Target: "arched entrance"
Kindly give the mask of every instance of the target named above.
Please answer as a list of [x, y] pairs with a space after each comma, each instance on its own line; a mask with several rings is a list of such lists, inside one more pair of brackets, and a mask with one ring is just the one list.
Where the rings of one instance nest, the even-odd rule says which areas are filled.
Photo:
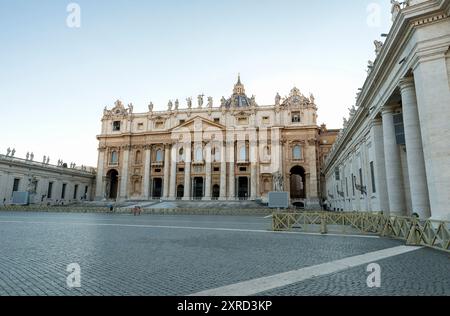
[[305, 199], [306, 197], [305, 183], [306, 184], [305, 170], [303, 167], [299, 166], [294, 166], [290, 171], [290, 195], [291, 199]]
[[177, 199], [182, 199], [184, 196], [184, 185], [178, 185], [177, 190]]
[[203, 198], [203, 186], [204, 182], [202, 177], [195, 177], [193, 183], [193, 198], [198, 200]]
[[248, 177], [239, 177], [238, 180], [238, 198], [242, 200], [247, 199], [248, 199], [249, 194], [249, 190], [248, 183], [249, 185]]
[[107, 179], [106, 192], [108, 199], [115, 199], [117, 198], [118, 188], [118, 171], [114, 169], [111, 170], [107, 172]]
[[220, 186], [216, 184], [216, 185], [213, 186], [212, 195], [212, 199], [216, 200], [219, 199], [220, 195]]
[[162, 179], [160, 178], [154, 178], [153, 181], [153, 188], [152, 197], [156, 199], [161, 198], [162, 196]]

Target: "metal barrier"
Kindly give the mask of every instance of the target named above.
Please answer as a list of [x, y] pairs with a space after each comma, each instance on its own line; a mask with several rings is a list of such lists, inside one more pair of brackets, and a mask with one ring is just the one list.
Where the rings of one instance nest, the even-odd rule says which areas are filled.
[[273, 231], [289, 231], [294, 229], [306, 232], [319, 232], [326, 235], [330, 229], [337, 233], [348, 234], [346, 233], [370, 234], [403, 240], [409, 245], [424, 246], [445, 251], [450, 252], [450, 222], [445, 221], [427, 220], [421, 220], [414, 217], [392, 216], [384, 215], [381, 213], [359, 212], [300, 212], [282, 213], [278, 212], [273, 214], [272, 227]]

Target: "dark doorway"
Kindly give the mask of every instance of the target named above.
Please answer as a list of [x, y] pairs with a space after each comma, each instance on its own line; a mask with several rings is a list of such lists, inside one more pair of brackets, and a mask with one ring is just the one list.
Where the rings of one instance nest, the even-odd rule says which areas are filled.
[[182, 199], [184, 196], [184, 185], [178, 185], [177, 190], [177, 199]]
[[161, 198], [162, 196], [162, 179], [160, 178], [154, 178], [153, 181], [153, 188], [152, 197], [156, 199]]
[[304, 199], [306, 198], [306, 194], [305, 185], [306, 184], [305, 171], [303, 167], [299, 166], [296, 166], [291, 169], [290, 174], [291, 172], [290, 179], [290, 193], [291, 199]]
[[239, 177], [238, 180], [238, 198], [242, 200], [244, 199], [248, 199], [249, 194], [249, 190], [248, 185], [249, 184], [248, 177]]
[[106, 189], [107, 197], [110, 199], [115, 199], [117, 198], [118, 188], [118, 171], [114, 169], [111, 169], [107, 174], [107, 191]]
[[203, 178], [201, 177], [196, 177], [194, 178], [193, 189], [193, 195], [194, 199], [198, 200], [203, 198]]
[[220, 186], [216, 184], [216, 185], [213, 186], [212, 195], [212, 199], [215, 200], [219, 199], [220, 195]]

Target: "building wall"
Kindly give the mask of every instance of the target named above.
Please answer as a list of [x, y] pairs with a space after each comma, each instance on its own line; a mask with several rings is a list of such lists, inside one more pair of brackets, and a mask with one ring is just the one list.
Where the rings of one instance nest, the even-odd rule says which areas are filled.
[[[20, 179], [18, 191], [23, 192], [30, 192], [29, 204], [59, 204], [63, 203], [66, 204], [84, 200], [93, 200], [92, 188], [95, 182], [95, 174], [91, 171], [85, 171], [54, 166], [17, 158], [0, 155], [0, 203], [8, 205], [12, 203], [14, 179]], [[53, 182], [52, 194], [51, 198], [47, 196], [50, 182]], [[63, 184], [66, 184], [65, 198], [61, 197]], [[74, 197], [75, 185], [78, 185], [78, 189]], [[85, 196], [85, 188], [87, 187], [87, 193]]]
[[[332, 209], [382, 211], [400, 215], [411, 215], [416, 212], [421, 218], [450, 219], [450, 193], [450, 146], [448, 146], [450, 112], [449, 108], [450, 100], [448, 61], [450, 45], [450, 0], [430, 1], [412, 1], [409, 6], [404, 7], [396, 18], [388, 36], [376, 60], [358, 97], [355, 112], [351, 113], [349, 122], [345, 125], [325, 162], [324, 171], [326, 175], [328, 200]], [[363, 181], [366, 193], [357, 190], [355, 198], [346, 196], [345, 201], [332, 190], [337, 183], [335, 170], [342, 170], [343, 176], [348, 176], [348, 162], [351, 161], [353, 173], [360, 167], [366, 177]], [[376, 192], [372, 192], [370, 161], [374, 166], [375, 184]], [[401, 131], [403, 125], [404, 141], [396, 135]], [[399, 114], [403, 117], [398, 126]], [[363, 159], [366, 152], [368, 159]]]
[[[266, 200], [268, 192], [276, 189], [275, 176], [279, 173], [282, 177], [283, 189], [289, 191], [292, 167], [300, 167], [304, 169], [306, 196], [299, 201], [311, 208], [319, 206], [320, 195], [320, 174], [319, 163], [328, 152], [338, 132], [317, 127], [317, 108], [313, 95], [307, 98], [296, 88], [292, 89], [289, 96], [284, 99], [277, 96], [273, 105], [259, 106], [254, 98], [248, 98], [239, 79], [230, 98], [222, 100], [220, 106], [214, 106], [210, 99], [207, 106], [187, 104], [187, 108], [181, 109], [172, 103], [168, 105], [168, 111], [156, 112], [149, 105], [149, 112], [134, 114], [132, 104], [126, 108], [119, 100], [111, 110], [105, 109], [99, 139], [98, 179], [95, 199], [143, 200], [155, 197], [155, 192], [163, 191], [155, 198], [172, 199], [209, 199], [232, 200], [237, 199]], [[293, 157], [293, 150], [298, 145], [301, 149], [301, 157]], [[203, 192], [197, 196], [195, 187], [200, 188], [199, 182], [203, 181]], [[249, 181], [245, 197], [239, 187], [245, 186], [245, 181]], [[117, 162], [111, 162], [113, 151], [119, 156]], [[120, 121], [120, 129], [114, 131], [113, 127], [116, 123]], [[201, 161], [197, 161], [199, 147], [201, 152]], [[159, 150], [163, 159], [156, 161]], [[117, 184], [119, 189], [116, 195], [113, 189]], [[246, 157], [240, 156], [245, 147]], [[162, 186], [154, 182], [162, 180]], [[113, 175], [118, 174], [117, 181]], [[298, 115], [299, 121], [293, 118]]]

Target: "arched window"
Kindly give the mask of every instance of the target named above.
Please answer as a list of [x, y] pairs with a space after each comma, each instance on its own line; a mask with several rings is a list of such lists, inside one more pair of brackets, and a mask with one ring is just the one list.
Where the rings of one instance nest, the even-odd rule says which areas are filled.
[[142, 161], [142, 155], [140, 150], [138, 150], [137, 152], [136, 150], [135, 159], [135, 164], [140, 164]]
[[113, 151], [111, 154], [111, 158], [110, 160], [111, 164], [118, 164], [118, 155], [117, 151]]
[[158, 162], [162, 162], [163, 160], [162, 150], [158, 149], [156, 152], [156, 161]]
[[202, 161], [203, 159], [203, 157], [202, 148], [197, 148], [195, 153], [195, 157], [196, 161]]
[[293, 148], [293, 159], [296, 160], [301, 160], [302, 158], [301, 146], [297, 145]]
[[184, 161], [184, 148], [182, 148], [184, 147], [180, 148], [178, 154], [179, 152], [179, 161]]

